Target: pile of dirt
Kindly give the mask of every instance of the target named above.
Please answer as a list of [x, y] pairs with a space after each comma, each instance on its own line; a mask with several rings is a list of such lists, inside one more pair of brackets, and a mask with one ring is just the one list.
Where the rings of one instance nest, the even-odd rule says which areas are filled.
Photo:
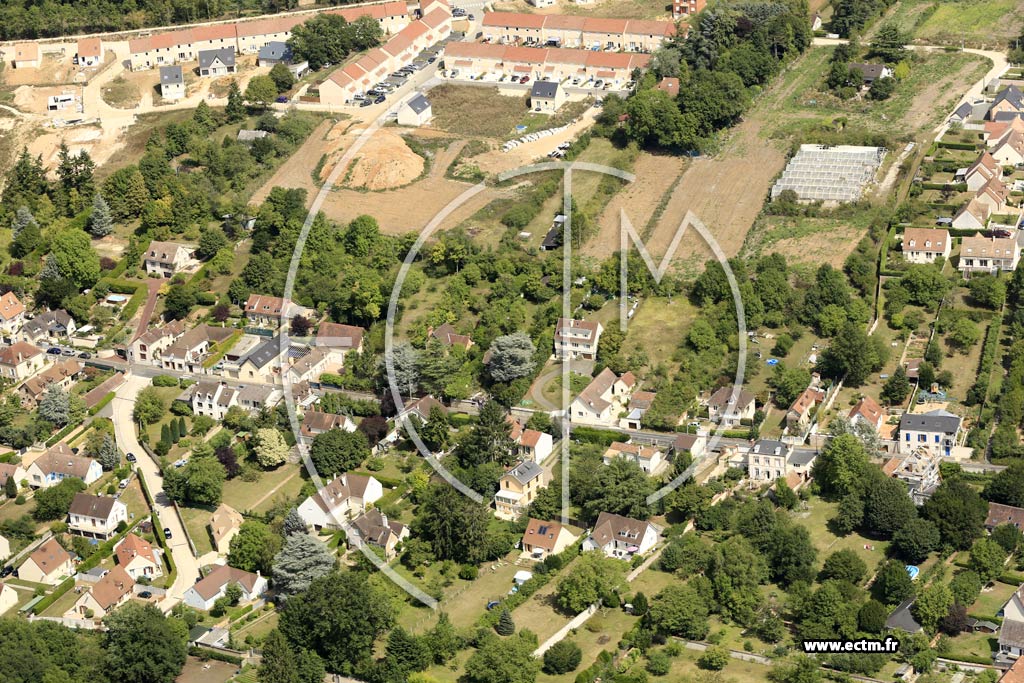
[[355, 188], [364, 188], [370, 190], [385, 190], [403, 186], [410, 183], [423, 174], [425, 163], [424, 158], [412, 151], [401, 136], [396, 132], [386, 129], [380, 129], [366, 143], [345, 173], [347, 179], [345, 186]]

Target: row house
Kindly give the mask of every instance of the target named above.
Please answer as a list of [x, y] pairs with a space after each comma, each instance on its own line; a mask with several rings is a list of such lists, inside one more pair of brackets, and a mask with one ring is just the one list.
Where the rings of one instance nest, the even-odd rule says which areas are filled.
[[202, 365], [214, 345], [231, 337], [234, 332], [231, 328], [200, 325], [185, 333], [163, 350], [160, 356], [160, 366], [169, 370], [192, 373], [204, 371]]
[[1021, 248], [1021, 242], [1024, 237], [1024, 231], [1018, 231], [1017, 235], [1008, 238], [986, 237], [979, 235], [964, 237], [961, 242], [961, 248], [958, 264], [958, 268], [965, 278], [974, 273], [986, 273], [1011, 272], [1015, 270], [1020, 260]]
[[331, 105], [343, 105], [352, 101], [355, 95], [363, 93], [392, 72], [409, 64], [425, 49], [448, 38], [451, 33], [451, 11], [445, 4], [436, 2], [421, 8], [422, 18], [409, 24], [396, 33], [381, 46], [370, 51], [348, 64], [335, 70], [318, 87], [321, 103]]
[[207, 416], [219, 421], [223, 419], [231, 407], [238, 404], [239, 391], [223, 382], [207, 381], [200, 381], [185, 391], [194, 415]]
[[617, 425], [619, 415], [625, 408], [636, 385], [636, 377], [629, 371], [618, 377], [611, 369], [605, 367], [576, 398], [570, 406], [570, 420], [575, 424], [613, 427]]
[[277, 329], [281, 324], [283, 318], [290, 312], [291, 317], [302, 316], [307, 317], [315, 312], [292, 302], [288, 302], [288, 306], [286, 310], [286, 300], [282, 297], [271, 296], [258, 294], [251, 294], [244, 305], [243, 310], [247, 325], [260, 328]]
[[934, 263], [940, 257], [948, 260], [951, 250], [951, 240], [948, 231], [943, 229], [907, 228], [904, 232], [902, 242], [903, 259], [909, 263], [918, 264]]
[[560, 48], [543, 48], [477, 43], [450, 43], [446, 48], [445, 67], [458, 69], [471, 77], [492, 73], [508, 75], [529, 75], [534, 78], [560, 81], [569, 78], [599, 78], [616, 82], [630, 81], [633, 70], [647, 68], [651, 55], [643, 53], [620, 53]]
[[164, 325], [149, 330], [138, 336], [130, 342], [126, 350], [127, 360], [132, 363], [157, 363], [163, 351], [169, 347], [185, 333], [185, 327], [183, 321], [175, 320]]
[[55, 386], [66, 391], [75, 383], [84, 368], [83, 364], [78, 359], [63, 359], [34, 376], [28, 379], [18, 387], [17, 392], [23, 407], [30, 409], [34, 409], [50, 387]]
[[652, 52], [677, 33], [675, 23], [664, 21], [590, 17], [571, 15], [544, 15], [510, 12], [486, 12], [483, 17], [481, 30], [485, 41], [515, 45], [549, 46], [604, 51]]

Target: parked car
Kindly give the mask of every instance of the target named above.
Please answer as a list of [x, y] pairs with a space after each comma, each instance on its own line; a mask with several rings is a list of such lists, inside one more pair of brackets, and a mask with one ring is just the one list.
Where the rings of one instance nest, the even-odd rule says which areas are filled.
[[383, 95], [378, 96], [374, 101], [374, 104], [377, 104], [384, 103], [386, 99], [385, 95], [381, 94]]
[[360, 106], [360, 107], [364, 107], [371, 106], [374, 102], [368, 99], [365, 99], [361, 101]]
[[142, 591], [138, 593], [138, 597], [142, 599], [149, 599], [153, 597], [153, 596], [152, 592], [148, 591]]
[[526, 83], [530, 80], [530, 76], [526, 75], [525, 77], [524, 75], [520, 81], [520, 82], [525, 84]]
[[56, 355], [60, 355], [61, 353], [61, 349], [57, 347], [52, 347], [47, 350], [48, 355], [49, 354]]
[[129, 485], [130, 480], [126, 478], [120, 481], [118, 485], [118, 488], [123, 490], [124, 489]]
[[9, 565], [4, 567], [0, 572], [0, 578], [5, 578], [10, 575], [14, 572], [14, 567]]
[[282, 95], [277, 97], [276, 100], [277, 103], [285, 103], [289, 102], [289, 98], [286, 96]]
[[173, 535], [169, 527], [164, 527], [163, 529], [163, 533], [166, 539], [171, 539]]
[[137, 458], [134, 453], [128, 452], [126, 455], [126, 460], [131, 463], [135, 463], [137, 460]]
[[604, 82], [602, 79], [598, 79], [594, 84], [594, 88], [600, 88], [603, 86]]
[[86, 360], [91, 359], [92, 357], [91, 353], [87, 352], [82, 352], [78, 354], [78, 358]]

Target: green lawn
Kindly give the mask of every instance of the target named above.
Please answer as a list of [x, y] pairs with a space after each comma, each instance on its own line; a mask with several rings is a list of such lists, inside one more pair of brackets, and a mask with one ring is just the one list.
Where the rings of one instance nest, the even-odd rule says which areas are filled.
[[196, 507], [180, 506], [180, 511], [188, 532], [195, 546], [199, 556], [212, 551], [213, 547], [208, 525], [213, 511], [209, 509]]
[[272, 630], [277, 626], [278, 620], [278, 615], [275, 610], [243, 626], [236, 631], [234, 635], [235, 639], [240, 643], [244, 643], [246, 638], [251, 635], [253, 639], [262, 639]]
[[[858, 554], [871, 571], [875, 568], [880, 560], [884, 558], [888, 542], [871, 540], [865, 538], [856, 533], [852, 533], [844, 537], [837, 537], [827, 528], [827, 523], [835, 514], [838, 505], [818, 498], [812, 498], [805, 504], [807, 509], [800, 509], [793, 513], [794, 521], [806, 527], [819, 554], [819, 560], [823, 560], [832, 553], [844, 549], [850, 549]], [[874, 548], [869, 550], [866, 545]]]
[[997, 581], [990, 587], [983, 589], [977, 600], [972, 604], [968, 613], [980, 617], [991, 617], [997, 614], [999, 610], [1003, 607], [1017, 589], [1017, 587], [1002, 583]]
[[[263, 471], [257, 481], [246, 482], [240, 476], [225, 483], [222, 498], [224, 502], [240, 512], [252, 510], [265, 496], [290, 477], [300, 482], [299, 465], [285, 464], [271, 470]], [[267, 497], [269, 501], [273, 498], [276, 494]]]
[[77, 593], [73, 589], [68, 591], [59, 598], [40, 614], [40, 616], [60, 617], [73, 607], [75, 603], [81, 595]]
[[973, 633], [963, 633], [950, 640], [953, 649], [949, 656], [951, 659], [989, 657], [998, 649], [998, 638], [997, 634]]
[[[700, 311], [684, 296], [678, 296], [671, 299], [652, 297], [644, 300], [628, 324], [626, 337], [621, 348], [622, 355], [627, 358], [641, 352], [647, 356], [649, 367], [653, 368], [665, 363], [671, 363], [673, 356]], [[619, 325], [618, 300], [609, 302], [602, 310], [609, 309], [613, 317], [608, 324]]]
[[1019, 34], [1021, 5], [1018, 0], [973, 0], [954, 2], [937, 2], [925, 0], [903, 0], [898, 5], [892, 18], [906, 31], [911, 33], [917, 42], [959, 46], [962, 40], [968, 47], [990, 47], [998, 49], [1005, 47], [1006, 40]]

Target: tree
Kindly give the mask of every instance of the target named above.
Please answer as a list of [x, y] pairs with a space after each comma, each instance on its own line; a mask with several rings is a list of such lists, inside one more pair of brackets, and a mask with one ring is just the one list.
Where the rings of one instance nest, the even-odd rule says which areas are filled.
[[858, 585], [864, 578], [867, 572], [867, 566], [855, 551], [848, 549], [843, 549], [833, 553], [827, 558], [822, 567], [820, 581], [834, 579], [847, 582], [853, 585]]
[[901, 28], [899, 24], [894, 21], [886, 21], [879, 27], [871, 44], [871, 53], [889, 63], [898, 63], [903, 57], [907, 40], [907, 36]]
[[698, 659], [697, 663], [701, 668], [713, 671], [719, 671], [725, 668], [729, 661], [730, 657], [729, 651], [722, 647], [717, 645], [713, 645], [708, 647]]
[[515, 446], [511, 438], [511, 425], [508, 421], [505, 409], [496, 401], [491, 399], [480, 408], [477, 422], [471, 429], [469, 433], [456, 447], [455, 454], [464, 468], [492, 462], [510, 465]]
[[225, 112], [229, 123], [235, 123], [243, 120], [246, 116], [246, 112], [241, 91], [236, 80], [232, 80], [229, 87]]
[[271, 427], [257, 429], [254, 438], [254, 450], [257, 460], [262, 467], [267, 468], [275, 467], [286, 461], [289, 449], [280, 431]]
[[505, 639], [489, 634], [481, 639], [476, 650], [465, 663], [464, 683], [533, 683], [542, 663], [531, 655], [536, 646], [536, 637], [529, 633], [521, 632], [515, 636]]
[[979, 595], [982, 588], [982, 583], [978, 574], [972, 570], [962, 570], [957, 573], [950, 582], [950, 590], [956, 602], [963, 605], [972, 605]]
[[1024, 507], [1024, 462], [1014, 462], [1004, 470], [995, 474], [991, 480], [987, 483], [983, 491], [984, 498], [993, 502], [1016, 507]]
[[89, 218], [89, 232], [96, 237], [103, 237], [109, 234], [112, 230], [112, 220], [109, 207], [103, 197], [100, 193], [96, 193], [93, 198], [92, 211]]
[[57, 384], [52, 384], [47, 389], [37, 408], [38, 413], [41, 418], [58, 426], [62, 427], [68, 423], [71, 415], [71, 400], [69, 394]]
[[335, 567], [335, 559], [322, 543], [306, 533], [292, 533], [286, 537], [283, 547], [273, 560], [274, 586], [279, 596], [286, 599], [307, 589], [313, 580], [330, 573]]
[[495, 555], [496, 551], [502, 554], [508, 550], [490, 530], [491, 515], [488, 508], [469, 499], [446, 483], [430, 485], [413, 524], [413, 535], [428, 542], [436, 558], [442, 560], [451, 560], [463, 564], [476, 564]]
[[419, 435], [426, 445], [433, 451], [444, 451], [449, 448], [451, 440], [450, 422], [447, 412], [439, 405], [432, 405], [429, 412], [427, 422], [418, 426]]
[[[19, 229], [9, 247], [9, 251], [14, 258], [24, 258], [41, 246], [42, 242], [42, 235], [39, 227], [34, 218], [26, 223], [23, 227]], [[31, 212], [27, 215], [31, 218]]]
[[813, 467], [813, 476], [823, 491], [837, 497], [845, 496], [855, 490], [869, 464], [868, 455], [863, 445], [853, 434], [843, 434], [829, 441], [817, 459]]
[[962, 481], [943, 481], [943, 482], [923, 506], [922, 515], [933, 522], [938, 529], [943, 543], [958, 549], [967, 549], [975, 539], [982, 535], [987, 514], [987, 506], [973, 487]]
[[107, 630], [103, 638], [106, 655], [106, 676], [121, 683], [173, 683], [183, 668], [187, 657], [187, 628], [182, 620], [168, 618], [154, 605], [130, 601], [103, 619]]
[[273, 79], [267, 75], [259, 75], [251, 78], [245, 90], [245, 100], [250, 104], [262, 108], [267, 108], [275, 99], [277, 95], [277, 87]]
[[960, 317], [952, 325], [946, 338], [950, 343], [964, 352], [968, 349], [976, 344], [980, 338], [981, 333], [977, 324], [965, 317]]
[[113, 439], [110, 434], [105, 434], [97, 455], [98, 460], [105, 471], [110, 471], [120, 466], [121, 461], [120, 454]]
[[271, 574], [275, 556], [281, 548], [282, 541], [280, 536], [273, 532], [270, 527], [263, 523], [255, 520], [246, 520], [241, 525], [238, 532], [231, 540], [227, 560], [229, 566], [251, 572], [259, 571], [265, 575]]
[[312, 323], [306, 316], [300, 315], [296, 315], [290, 319], [290, 335], [294, 337], [305, 337], [309, 335], [312, 329]]
[[672, 584], [661, 590], [651, 603], [647, 620], [656, 632], [666, 636], [672, 635], [689, 639], [701, 640], [707, 636], [709, 629], [707, 603], [690, 584]]
[[621, 561], [609, 558], [600, 553], [588, 553], [577, 560], [572, 569], [558, 584], [555, 595], [555, 602], [563, 611], [574, 614], [581, 612], [590, 605], [611, 596], [622, 580], [623, 565]]
[[78, 291], [92, 287], [99, 278], [100, 269], [99, 256], [92, 246], [90, 238], [84, 231], [72, 228], [62, 231], [53, 238], [47, 263], [53, 262], [54, 266], [60, 277], [70, 281]]
[[349, 432], [338, 427], [316, 435], [310, 447], [310, 457], [317, 471], [326, 477], [333, 477], [356, 468], [370, 456], [370, 447], [366, 435], [359, 431]]
[[773, 533], [767, 554], [772, 578], [785, 588], [797, 581], [813, 581], [816, 550], [812, 544], [807, 527], [800, 525], [788, 524], [777, 527]]
[[885, 626], [888, 616], [888, 610], [882, 603], [873, 599], [865, 603], [858, 612], [858, 626], [861, 631], [873, 634], [881, 633]]
[[167, 407], [163, 399], [154, 387], [146, 387], [140, 391], [136, 398], [133, 410], [133, 418], [136, 422], [144, 425], [153, 424], [160, 421], [167, 412]]
[[784, 363], [780, 363], [773, 371], [772, 377], [768, 380], [768, 384], [774, 391], [773, 401], [777, 407], [787, 409], [804, 390], [810, 384], [811, 376], [807, 370], [802, 368], [787, 368]]
[[452, 659], [462, 647], [462, 640], [451, 623], [447, 613], [441, 611], [436, 625], [425, 636], [429, 649], [432, 653], [434, 663], [443, 664]]
[[166, 320], [181, 320], [187, 317], [198, 301], [198, 294], [194, 285], [188, 284], [173, 285], [169, 288], [165, 297], [164, 313]]
[[837, 379], [845, 379], [846, 385], [855, 387], [863, 385], [870, 374], [881, 369], [888, 357], [888, 349], [879, 337], [868, 336], [862, 325], [853, 321], [849, 321], [823, 352], [819, 361], [819, 369], [824, 375]]
[[283, 533], [287, 536], [298, 534], [306, 534], [308, 528], [306, 523], [299, 513], [296, 507], [291, 507], [283, 522]]
[[215, 457], [191, 457], [183, 468], [170, 470], [165, 473], [164, 487], [169, 497], [176, 501], [193, 505], [204, 505], [215, 506], [221, 503], [223, 484], [226, 478], [226, 469]]
[[536, 348], [528, 334], [524, 332], [517, 332], [512, 334], [496, 337], [489, 348], [490, 356], [487, 366], [488, 371], [493, 379], [498, 382], [511, 382], [522, 377], [528, 376], [533, 370], [535, 365], [533, 357], [536, 352]]
[[893, 535], [891, 548], [894, 554], [901, 559], [911, 564], [919, 564], [927, 558], [928, 554], [938, 548], [941, 541], [939, 529], [930, 520], [917, 518], [909, 521]]
[[13, 499], [17, 497], [19, 484], [15, 480], [15, 476], [8, 476], [8, 477], [4, 485], [5, 496], [9, 499]]
[[30, 210], [25, 206], [21, 206], [16, 210], [12, 228], [12, 235], [16, 238], [27, 227], [34, 224], [38, 230], [38, 223]]
[[970, 549], [969, 566], [979, 577], [983, 584], [987, 583], [995, 578], [1002, 572], [1006, 558], [1006, 553], [1001, 546], [989, 538], [979, 538]]
[[32, 516], [39, 521], [63, 520], [67, 515], [74, 497], [78, 493], [84, 491], [86, 487], [83, 481], [77, 478], [66, 478], [54, 486], [38, 490], [35, 494], [36, 507], [32, 512]]
[[1007, 291], [1006, 278], [984, 273], [973, 276], [968, 282], [968, 288], [972, 299], [979, 304], [990, 309], [999, 309], [1005, 301]]
[[563, 639], [555, 643], [543, 655], [543, 670], [550, 675], [561, 675], [575, 670], [580, 664], [582, 657], [582, 652], [580, 647], [572, 641]]
[[[967, 608], [961, 604], [954, 602], [950, 607], [947, 613], [939, 622], [939, 629], [950, 637], [954, 637], [967, 630], [968, 617]], [[931, 650], [925, 650], [918, 654], [930, 653], [933, 657], [937, 655]], [[924, 668], [918, 668], [915, 663], [915, 670], [924, 672], [928, 670]]]
[[411, 634], [399, 625], [393, 628], [388, 636], [386, 651], [386, 660], [399, 671], [405, 674], [425, 670], [432, 663], [432, 654], [429, 648], [427, 637], [420, 637]]
[[911, 387], [903, 365], [899, 365], [895, 371], [885, 383], [881, 394], [881, 398], [890, 405], [898, 405], [903, 403], [910, 391]]
[[390, 358], [393, 368], [393, 376], [395, 387], [401, 392], [410, 397], [415, 393], [419, 382], [420, 353], [409, 344], [404, 342], [394, 346]]
[[912, 594], [913, 590], [912, 582], [902, 562], [887, 561], [878, 573], [873, 588], [880, 601], [888, 605], [895, 605], [900, 603]]
[[[309, 648], [323, 659], [327, 671], [334, 673], [350, 673], [354, 664], [371, 656], [375, 640], [392, 625], [394, 617], [390, 599], [366, 579], [366, 575], [354, 570], [341, 573], [335, 572], [315, 579], [306, 591], [289, 599], [280, 612], [279, 628], [289, 641]], [[346, 596], [342, 601], [337, 596]]]
[[114, 171], [102, 184], [102, 193], [109, 207], [112, 219], [116, 221], [126, 221], [139, 217], [150, 198], [145, 179], [137, 166], [133, 165]]
[[1014, 553], [1021, 545], [1024, 540], [1021, 530], [1011, 523], [1007, 522], [995, 527], [990, 534], [990, 538], [997, 543], [1009, 554]]
[[222, 229], [218, 227], [208, 227], [201, 230], [199, 240], [196, 256], [205, 261], [214, 258], [221, 249], [230, 246], [230, 242]]
[[610, 465], [601, 468], [596, 475], [595, 484], [591, 491], [582, 491], [587, 495], [583, 506], [586, 520], [596, 520], [601, 511], [643, 520], [650, 514], [646, 501], [653, 489], [650, 477], [635, 463], [624, 458], [616, 458]]
[[936, 581], [919, 592], [912, 606], [913, 615], [918, 622], [928, 633], [933, 634], [937, 631], [939, 622], [946, 616], [953, 603], [953, 597], [947, 585], [940, 581]]
[[494, 628], [497, 634], [503, 636], [510, 636], [514, 634], [516, 627], [510, 613], [507, 609], [503, 609]]
[[820, 683], [823, 677], [819, 664], [815, 659], [807, 656], [800, 656], [788, 662], [776, 663], [768, 673], [768, 678], [774, 683]]
[[257, 677], [260, 683], [299, 683], [295, 655], [289, 643], [278, 629], [273, 629], [266, 637], [262, 645], [262, 660], [257, 672]]
[[282, 93], [293, 87], [295, 83], [295, 78], [284, 62], [278, 62], [270, 71], [269, 76], [274, 83], [277, 93]]
[[868, 93], [869, 99], [879, 101], [887, 99], [892, 96], [896, 88], [897, 80], [892, 77], [882, 77], [874, 80], [869, 88]]
[[837, 513], [829, 522], [838, 534], [843, 535], [848, 534], [863, 523], [864, 515], [864, 501], [858, 493], [849, 493], [840, 500]]
[[[917, 511], [907, 492], [906, 484], [900, 480], [883, 477], [874, 481], [866, 488], [864, 496], [864, 516], [863, 525], [866, 530], [888, 538], [909, 521], [917, 516]], [[874, 470], [880, 475], [880, 471]]]

